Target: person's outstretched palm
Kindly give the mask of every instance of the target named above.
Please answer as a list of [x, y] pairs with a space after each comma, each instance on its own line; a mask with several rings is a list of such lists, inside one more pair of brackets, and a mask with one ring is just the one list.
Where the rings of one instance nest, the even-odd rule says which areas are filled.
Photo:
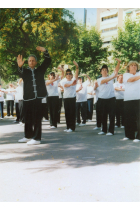
[[19, 67], [22, 67], [24, 63], [24, 61], [22, 57], [23, 56], [19, 54], [17, 58], [17, 62]]
[[46, 50], [44, 47], [38, 46], [36, 48], [38, 51], [45, 52]]

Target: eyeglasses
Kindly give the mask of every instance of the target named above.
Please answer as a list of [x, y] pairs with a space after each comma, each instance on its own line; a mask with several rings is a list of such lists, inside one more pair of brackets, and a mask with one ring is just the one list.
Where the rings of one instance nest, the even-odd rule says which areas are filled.
[[66, 75], [71, 75], [71, 73], [66, 73]]

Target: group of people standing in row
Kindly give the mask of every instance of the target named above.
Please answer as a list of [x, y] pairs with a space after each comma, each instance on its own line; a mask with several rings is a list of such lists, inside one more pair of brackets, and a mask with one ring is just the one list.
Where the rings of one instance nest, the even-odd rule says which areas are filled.
[[[49, 129], [56, 129], [57, 125], [60, 121], [60, 117], [62, 102], [62, 94], [63, 92], [64, 107], [65, 111], [66, 129], [63, 131], [68, 133], [75, 131], [76, 126], [85, 126], [87, 120], [91, 122], [93, 113], [93, 97], [96, 96], [96, 115], [97, 125], [93, 130], [101, 129], [98, 135], [107, 135], [109, 136], [114, 135], [114, 127], [120, 127], [125, 129], [125, 136], [124, 140], [132, 139], [135, 143], [140, 141], [140, 113], [139, 109], [140, 95], [139, 91], [140, 83], [140, 74], [138, 71], [138, 63], [135, 61], [130, 61], [127, 66], [127, 73], [121, 74], [118, 75], [121, 61], [116, 58], [117, 62], [117, 65], [113, 73], [109, 75], [108, 65], [103, 65], [100, 70], [101, 76], [92, 86], [90, 76], [85, 74], [81, 76], [87, 77], [86, 81], [82, 83], [82, 77], [78, 77], [79, 71], [79, 67], [76, 61], [73, 62], [76, 68], [75, 75], [73, 75], [71, 70], [67, 68], [64, 79], [64, 69], [60, 67], [57, 68], [62, 72], [60, 76], [55, 74], [55, 72], [50, 73], [47, 80], [44, 82], [44, 75], [51, 62], [50, 56], [47, 50], [43, 47], [38, 46], [36, 49], [44, 53], [45, 58], [43, 62], [39, 67], [35, 68], [37, 64], [37, 59], [35, 55], [30, 55], [28, 58], [28, 67], [23, 69], [24, 61], [21, 54], [17, 58], [19, 76], [21, 78], [18, 82], [18, 88], [9, 91], [5, 90], [0, 91], [1, 94], [5, 92], [6, 94], [16, 92], [22, 94], [22, 104], [23, 105], [18, 107], [23, 118], [20, 118], [21, 123], [25, 123], [24, 130], [25, 136], [17, 142], [27, 142], [27, 145], [40, 144], [41, 142], [41, 121], [44, 116], [48, 121], [48, 110], [49, 108], [50, 122]], [[108, 116], [109, 118], [109, 127], [107, 127]], [[22, 85], [22, 91], [17, 89]], [[117, 77], [117, 82], [113, 82]], [[116, 117], [116, 126], [115, 123], [115, 115]], [[20, 107], [22, 107], [22, 113], [20, 108]]]

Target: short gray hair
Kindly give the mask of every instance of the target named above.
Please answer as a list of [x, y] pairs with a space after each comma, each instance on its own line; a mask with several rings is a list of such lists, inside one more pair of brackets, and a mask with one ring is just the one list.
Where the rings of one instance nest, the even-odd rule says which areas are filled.
[[37, 57], [33, 54], [31, 54], [30, 56], [29, 54], [28, 61], [30, 57], [34, 57], [37, 62]]

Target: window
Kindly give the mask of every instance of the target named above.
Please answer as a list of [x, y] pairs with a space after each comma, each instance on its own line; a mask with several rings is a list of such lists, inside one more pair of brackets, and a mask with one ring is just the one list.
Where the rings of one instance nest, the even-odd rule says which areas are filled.
[[104, 44], [108, 44], [112, 41], [106, 41], [104, 42], [102, 43]]
[[107, 20], [118, 17], [118, 13], [114, 14], [109, 16], [103, 17], [100, 19], [103, 21]]
[[135, 16], [140, 16], [140, 12], [139, 12], [135, 14], [137, 15]]
[[130, 12], [126, 12], [126, 15], [130, 17], [132, 15], [132, 11], [128, 11]]
[[105, 29], [102, 30], [102, 33], [110, 31], [117, 30], [117, 26], [115, 27], [113, 27]]

